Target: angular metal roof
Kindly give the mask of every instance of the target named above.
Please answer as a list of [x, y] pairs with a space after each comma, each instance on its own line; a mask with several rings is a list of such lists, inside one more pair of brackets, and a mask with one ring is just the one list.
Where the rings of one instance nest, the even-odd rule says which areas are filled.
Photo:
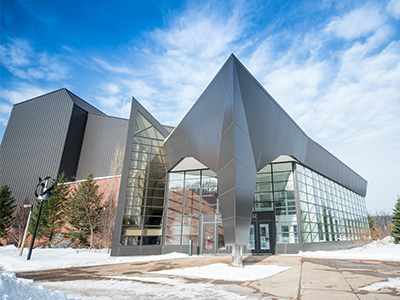
[[247, 245], [256, 176], [257, 172], [275, 159], [282, 155], [291, 156], [303, 164], [365, 197], [367, 182], [325, 149], [308, 137], [294, 121], [232, 54], [219, 72], [181, 122], [165, 141], [165, 148], [167, 167], [169, 171], [185, 157], [192, 157], [217, 173], [221, 212], [223, 220], [225, 242], [229, 245]]

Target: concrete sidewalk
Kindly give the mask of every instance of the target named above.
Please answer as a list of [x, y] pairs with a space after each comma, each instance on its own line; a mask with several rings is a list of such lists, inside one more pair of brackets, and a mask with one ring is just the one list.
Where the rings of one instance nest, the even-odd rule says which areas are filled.
[[[400, 263], [396, 262], [341, 260], [304, 258], [296, 256], [274, 255], [272, 256], [248, 256], [244, 258], [244, 265], [257, 264], [287, 266], [292, 268], [274, 276], [260, 280], [241, 282], [224, 282], [220, 280], [214, 282], [214, 284], [228, 284], [251, 288], [257, 293], [271, 299], [299, 299], [303, 300], [312, 299], [339, 299], [343, 300], [350, 299], [377, 299], [381, 300], [390, 299], [400, 299], [400, 295], [396, 290], [388, 288], [369, 292], [359, 288], [394, 277], [400, 277]], [[160, 261], [133, 263], [126, 263], [110, 265], [71, 268], [63, 269], [17, 273], [18, 277], [30, 278], [36, 281], [62, 281], [92, 279], [105, 280], [104, 276], [143, 276], [148, 277], [161, 275], [148, 274], [148, 272], [168, 269], [194, 267], [218, 263], [230, 263], [231, 256], [195, 256], [187, 258]], [[193, 281], [199, 282], [208, 280], [197, 279]], [[174, 278], [174, 276], [165, 275], [165, 277]]]

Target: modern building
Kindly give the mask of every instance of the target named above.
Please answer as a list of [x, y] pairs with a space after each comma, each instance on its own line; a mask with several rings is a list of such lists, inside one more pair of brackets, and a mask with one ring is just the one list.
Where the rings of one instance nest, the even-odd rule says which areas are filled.
[[[231, 55], [219, 72], [176, 128], [163, 126], [133, 97], [130, 120], [113, 119], [92, 108], [71, 100], [71, 106], [85, 111], [88, 117], [80, 137], [68, 138], [67, 129], [73, 125], [71, 116], [64, 126], [64, 148], [47, 150], [46, 158], [57, 157], [53, 173], [63, 170], [63, 153], [68, 145], [76, 145], [80, 152], [76, 167], [67, 174], [77, 174], [77, 179], [100, 164], [99, 175], [109, 164], [113, 148], [124, 146], [124, 156], [112, 251], [113, 256], [127, 255], [160, 254], [175, 251], [190, 253], [232, 253], [236, 264], [240, 264], [241, 253], [295, 253], [301, 250], [333, 249], [351, 246], [367, 232], [367, 215], [365, 201], [367, 182], [333, 155], [307, 136], [302, 130], [235, 57]], [[12, 139], [12, 132], [18, 132], [22, 117], [16, 118], [15, 105], [2, 144], [1, 154], [3, 159], [3, 149]], [[32, 123], [31, 127], [36, 129], [36, 135], [47, 123], [38, 126]], [[50, 134], [43, 137], [42, 143], [56, 138]], [[23, 153], [25, 160], [31, 161], [33, 153]], [[103, 150], [93, 155], [98, 142]], [[67, 90], [61, 90], [54, 93], [72, 95]], [[102, 136], [108, 132], [113, 132], [114, 138]], [[37, 99], [52, 98], [50, 93]], [[9, 149], [9, 159], [14, 160]]]
[[304, 250], [347, 247], [364, 234], [367, 227], [365, 200], [367, 182], [325, 149], [309, 138], [253, 77], [239, 61], [232, 55], [177, 127], [170, 135], [137, 101], [133, 99], [114, 236], [112, 255], [154, 254], [174, 251], [200, 253], [240, 252], [265, 253], [292, 253]]
[[14, 105], [2, 140], [0, 151], [0, 185], [9, 184], [15, 198], [21, 201], [28, 199], [33, 202], [35, 189], [39, 177], [50, 176], [54, 178], [64, 172], [70, 180], [84, 179], [91, 171], [97, 177], [120, 175], [122, 170], [113, 167], [113, 159], [118, 152], [125, 148], [128, 125], [128, 120], [108, 116], [64, 88], [23, 102]]

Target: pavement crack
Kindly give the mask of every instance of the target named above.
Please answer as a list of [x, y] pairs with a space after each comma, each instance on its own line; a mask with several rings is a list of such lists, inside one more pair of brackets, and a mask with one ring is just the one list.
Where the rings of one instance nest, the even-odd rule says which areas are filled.
[[300, 265], [300, 275], [298, 287], [297, 298], [295, 299], [300, 300], [301, 300], [301, 288], [303, 272], [303, 268], [304, 258], [301, 258]]
[[361, 299], [358, 294], [356, 290], [354, 290], [354, 289], [350, 284], [344, 275], [343, 272], [339, 272], [340, 274], [343, 278], [353, 293], [359, 300], [361, 300]]

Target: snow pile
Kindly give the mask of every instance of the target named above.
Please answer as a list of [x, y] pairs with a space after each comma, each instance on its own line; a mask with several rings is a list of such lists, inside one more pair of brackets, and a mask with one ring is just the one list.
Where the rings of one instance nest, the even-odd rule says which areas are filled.
[[269, 300], [273, 299], [256, 291], [252, 288], [229, 283], [221, 283], [215, 284], [211, 282], [193, 282], [188, 280], [172, 278], [150, 277], [126, 277], [119, 280], [85, 280], [43, 283], [47, 288], [57, 290], [62, 290], [70, 297], [85, 300], [107, 300], [111, 299], [126, 300], [138, 299], [143, 300], [164, 300], [169, 299], [178, 300], [203, 300], [218, 299], [241, 300], [257, 300], [262, 299]]
[[359, 288], [360, 290], [373, 291], [377, 291], [384, 288], [389, 288], [396, 289], [399, 295], [400, 295], [400, 277], [395, 277], [397, 278], [388, 278], [388, 280], [386, 281], [377, 282], [367, 286]]
[[199, 267], [195, 267], [180, 269], [165, 270], [152, 272], [150, 273], [159, 274], [172, 275], [185, 277], [190, 278], [197, 278], [218, 280], [231, 281], [249, 281], [258, 280], [273, 276], [283, 271], [290, 269], [290, 267], [282, 267], [274, 265], [248, 265], [242, 268], [231, 267], [227, 264], [217, 263], [218, 264], [213, 264]]
[[1, 299], [15, 299], [38, 300], [52, 300], [57, 299], [62, 300], [66, 300], [68, 299], [65, 294], [61, 292], [57, 292], [48, 290], [41, 285], [37, 284], [33, 284], [33, 280], [23, 279], [17, 278], [14, 273], [0, 273], [0, 293]]
[[395, 261], [400, 261], [400, 244], [394, 244], [392, 238], [386, 237], [385, 239], [373, 242], [369, 244], [363, 246], [345, 250], [329, 251], [313, 251], [301, 252], [301, 251], [297, 254], [298, 256], [314, 258], [335, 259], [345, 259], [368, 260]]
[[188, 256], [187, 254], [177, 253], [172, 253], [164, 255], [142, 256], [120, 257], [110, 257], [106, 249], [100, 250], [77, 249], [67, 248], [41, 248], [33, 249], [31, 260], [27, 261], [26, 259], [28, 251], [25, 249], [24, 254], [19, 257], [19, 249], [12, 245], [0, 247], [0, 267], [3, 271], [18, 272], [39, 270], [65, 268], [70, 267], [98, 265], [134, 262], [153, 261], [182, 258]]

